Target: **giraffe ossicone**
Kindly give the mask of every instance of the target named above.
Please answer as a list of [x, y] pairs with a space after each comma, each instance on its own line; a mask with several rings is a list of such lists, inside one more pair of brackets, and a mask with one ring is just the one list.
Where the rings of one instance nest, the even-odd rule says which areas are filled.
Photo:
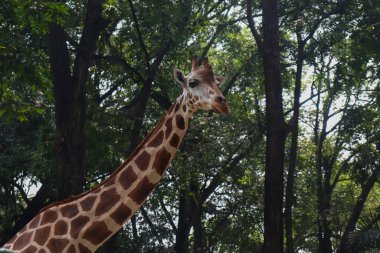
[[189, 126], [189, 120], [197, 110], [214, 110], [218, 113], [223, 114], [229, 113], [229, 106], [219, 87], [226, 79], [222, 77], [214, 76], [213, 70], [206, 57], [203, 66], [198, 66], [198, 59], [193, 55], [192, 60], [192, 68], [190, 74], [186, 76], [179, 70], [175, 68], [173, 72], [174, 78], [182, 86], [183, 91], [156, 126], [145, 138], [126, 161], [107, 179], [96, 187], [80, 195], [51, 205], [43, 209], [8, 242], [3, 247], [19, 253], [93, 253], [108, 239], [122, 227], [141, 206], [159, 182], [175, 154]]

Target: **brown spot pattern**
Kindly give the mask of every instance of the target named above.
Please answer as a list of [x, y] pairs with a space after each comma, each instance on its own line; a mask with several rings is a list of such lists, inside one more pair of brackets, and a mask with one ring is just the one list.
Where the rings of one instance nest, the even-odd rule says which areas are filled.
[[185, 123], [184, 118], [180, 115], [176, 115], [176, 123], [178, 128], [180, 129], [184, 129], [185, 127]]
[[33, 229], [37, 227], [39, 223], [41, 216], [42, 215], [39, 215], [35, 217], [29, 224], [29, 229]]
[[62, 216], [68, 218], [72, 218], [78, 214], [79, 212], [79, 210], [76, 204], [69, 204], [61, 208], [61, 212]]
[[98, 193], [103, 189], [101, 187], [97, 187], [93, 189], [92, 192], [94, 193]]
[[179, 143], [180, 139], [178, 135], [174, 133], [170, 141], [170, 145], [176, 148], [178, 148]]
[[100, 200], [96, 208], [95, 213], [96, 216], [99, 216], [107, 212], [113, 207], [117, 204], [120, 199], [120, 195], [118, 195], [115, 188], [113, 188], [109, 190], [102, 193], [100, 197]]
[[61, 252], [64, 247], [69, 243], [69, 240], [67, 239], [61, 239], [53, 238], [52, 240], [51, 238], [47, 244], [47, 248], [51, 251], [49, 252]]
[[185, 104], [184, 104], [182, 108], [184, 113], [185, 113], [187, 108]]
[[82, 229], [89, 221], [90, 219], [88, 217], [84, 216], [80, 216], [72, 220], [71, 224], [70, 235], [74, 238], [76, 239], [77, 238], [79, 233]]
[[168, 118], [165, 123], [166, 128], [165, 132], [165, 136], [167, 139], [170, 135], [172, 131], [172, 118]]
[[149, 153], [148, 153], [144, 150], [135, 160], [135, 162], [138, 168], [143, 171], [146, 170], [149, 164], [150, 157]]
[[165, 148], [162, 148], [162, 149], [158, 151], [155, 159], [153, 165], [153, 169], [154, 169], [162, 176], [166, 168], [169, 163], [171, 156], [172, 155], [168, 152], [167, 152]]
[[41, 224], [41, 226], [45, 224], [54, 222], [57, 218], [57, 213], [55, 211], [51, 210], [47, 210], [41, 215], [43, 215], [41, 221], [40, 226]]
[[38, 250], [37, 249], [35, 246], [31, 245], [30, 246], [23, 250], [22, 253], [34, 253]]
[[156, 185], [149, 182], [149, 181], [146, 175], [138, 184], [129, 194], [128, 196], [132, 199], [138, 204], [140, 205], [144, 201], [154, 188]]
[[109, 178], [104, 184], [105, 189], [107, 187], [114, 185], [115, 181], [115, 177], [113, 177]]
[[120, 175], [119, 180], [119, 182], [126, 191], [137, 178], [137, 176], [134, 172], [131, 166], [127, 166], [129, 167], [123, 171], [122, 172]]
[[76, 253], [76, 250], [74, 245], [71, 245], [67, 251], [67, 253]]
[[84, 236], [84, 238], [92, 243], [92, 244], [97, 245], [99, 244], [112, 234], [112, 233], [108, 228], [104, 221], [96, 221], [91, 224], [91, 226], [85, 231]]
[[78, 246], [79, 250], [79, 252], [82, 253], [92, 253], [87, 247], [82, 244], [79, 244], [79, 248]]
[[180, 106], [180, 104], [178, 102], [175, 106], [175, 112], [177, 112]]
[[125, 204], [121, 203], [118, 207], [110, 216], [116, 223], [120, 224], [120, 225], [124, 223], [125, 220], [132, 214], [131, 209], [127, 206]]
[[55, 225], [54, 234], [57, 235], [65, 235], [68, 231], [68, 226], [66, 222], [62, 220], [58, 221]]
[[[44, 249], [41, 249], [37, 252], [40, 253], [47, 253]], [[74, 251], [74, 253], [75, 253], [75, 252]]]
[[88, 197], [82, 201], [80, 202], [81, 208], [82, 206], [83, 211], [87, 211], [91, 210], [91, 209], [93, 206], [96, 200], [96, 196], [90, 196]]
[[163, 141], [164, 135], [163, 131], [160, 131], [148, 145], [148, 147], [158, 147]]
[[28, 245], [32, 237], [33, 232], [27, 232], [18, 237], [17, 239], [14, 243], [14, 247], [13, 250], [20, 250], [24, 248], [24, 247]]
[[36, 230], [34, 237], [34, 241], [40, 245], [43, 246], [46, 242], [49, 236], [50, 232], [50, 226], [46, 226], [48, 227], [39, 228], [41, 229]]

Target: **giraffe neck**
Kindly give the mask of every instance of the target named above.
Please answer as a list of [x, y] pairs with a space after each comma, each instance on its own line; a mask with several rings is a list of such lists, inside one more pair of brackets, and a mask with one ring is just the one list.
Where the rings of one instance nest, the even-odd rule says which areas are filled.
[[44, 209], [4, 246], [21, 253], [34, 252], [79, 252], [84, 253], [93, 252], [122, 227], [141, 206], [158, 183], [175, 154], [188, 128], [189, 122], [193, 112], [191, 107], [186, 104], [186, 93], [179, 97], [152, 131], [140, 144], [127, 160], [106, 180], [95, 188], [76, 197], [50, 206]]

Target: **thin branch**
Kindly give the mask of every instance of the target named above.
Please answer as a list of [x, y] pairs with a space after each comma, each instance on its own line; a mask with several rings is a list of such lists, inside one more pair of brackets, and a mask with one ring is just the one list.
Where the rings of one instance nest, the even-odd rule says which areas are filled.
[[107, 98], [112, 95], [113, 92], [117, 90], [120, 86], [118, 83], [117, 85], [113, 85], [109, 90], [98, 98], [97, 102], [100, 104]]
[[[301, 107], [303, 105], [311, 100], [317, 96], [318, 96], [323, 93], [329, 90], [327, 89], [324, 90], [316, 92], [318, 93], [313, 94], [308, 98], [302, 102], [301, 102], [299, 106]], [[294, 108], [292, 108], [290, 109], [284, 113], [284, 116], [286, 116], [294, 110]]]
[[[108, 62], [120, 64], [126, 71], [130, 73], [130, 78], [136, 83], [144, 83], [145, 81], [144, 77], [141, 74], [141, 73], [131, 66], [126, 60], [121, 57], [116, 55], [112, 56], [107, 56], [95, 55], [92, 57], [96, 60], [103, 60]], [[101, 96], [99, 97], [98, 102], [99, 103], [103, 102], [105, 99], [112, 95], [113, 92], [117, 90], [120, 86], [120, 84], [114, 84], [110, 89]]]
[[220, 34], [221, 32], [225, 30], [225, 28], [238, 22], [244, 20], [243, 18], [241, 18], [237, 19], [231, 20], [225, 23], [219, 24], [216, 28], [215, 32], [207, 44], [203, 49], [202, 53], [200, 55], [198, 60], [198, 64], [201, 65], [201, 64], [212, 46], [215, 42], [215, 41]]
[[[341, 166], [336, 175], [334, 178], [334, 179], [331, 185], [332, 189], [334, 189], [336, 187], [337, 183], [342, 181], [344, 181], [339, 179], [344, 170], [343, 166]], [[345, 162], [348, 162], [351, 158], [355, 156], [355, 153], [351, 153], [351, 155], [342, 162], [343, 165], [347, 163]], [[351, 180], [350, 178], [349, 180]]]
[[208, 17], [206, 16], [208, 15], [217, 8], [220, 4], [224, 2], [224, 0], [220, 0], [212, 6], [211, 7], [205, 14], [204, 17]]
[[341, 120], [339, 120], [334, 126], [329, 129], [331, 130], [326, 131], [325, 134], [327, 136], [334, 131], [335, 131], [336, 128], [341, 124]]
[[168, 221], [172, 228], [174, 233], [177, 233], [177, 228], [171, 216], [169, 211], [168, 211], [164, 202], [163, 201], [162, 197], [158, 191], [158, 199], [161, 207]]
[[22, 198], [27, 204], [28, 206], [30, 203], [30, 201], [27, 195], [27, 194], [21, 186], [16, 183], [12, 184], [17, 188]]
[[132, 2], [132, 0], [128, 0], [131, 10], [133, 20], [135, 24], [135, 28], [137, 32], [138, 36], [139, 42], [143, 51], [147, 68], [149, 74], [150, 72], [150, 57], [143, 39], [141, 31], [134, 6]]
[[[143, 217], [144, 219], [148, 224], [151, 229], [152, 233], [156, 235], [158, 234], [156, 229], [153, 223], [149, 217], [147, 212], [143, 206], [140, 209]], [[162, 239], [158, 236], [157, 235], [157, 239], [162, 246], [163, 244], [163, 243]]]
[[163, 95], [158, 92], [152, 91], [151, 93], [151, 97], [163, 108], [166, 110], [173, 104], [167, 95]]
[[210, 49], [215, 42], [216, 39], [220, 33], [223, 29], [224, 25], [221, 25], [217, 27], [215, 32], [212, 36], [208, 43], [207, 44], [203, 49], [201, 55], [199, 57], [198, 62], [199, 66], [203, 61]]
[[115, 63], [119, 64], [132, 74], [131, 79], [135, 82], [143, 82], [145, 79], [138, 70], [133, 67], [124, 59], [121, 56], [117, 55], [113, 55], [107, 56], [109, 55], [104, 56], [100, 55], [95, 55], [92, 57], [96, 60], [102, 60], [106, 61], [110, 63]]
[[253, 7], [252, 0], [247, 0], [247, 17], [248, 25], [255, 39], [260, 52], [263, 53], [263, 44], [262, 39], [256, 29], [254, 22], [253, 15], [253, 10], [252, 12]]
[[[229, 173], [232, 169], [236, 167], [243, 158], [250, 152], [251, 152], [252, 146], [257, 142], [253, 141], [252, 141], [247, 149], [244, 150], [239, 154], [235, 156], [233, 154], [225, 163], [219, 171], [211, 181], [208, 186], [203, 189], [200, 196], [199, 201], [202, 203], [204, 203], [210, 195], [211, 195], [221, 182], [224, 176]], [[242, 148], [238, 148], [239, 151]]]
[[164, 58], [167, 54], [169, 50], [173, 47], [174, 47], [174, 43], [172, 40], [168, 40], [170, 41], [165, 42], [163, 46], [158, 52], [155, 56], [155, 59], [153, 63], [152, 64], [148, 79], [152, 81], [154, 80], [156, 75], [158, 71], [157, 71], [162, 62]]
[[[257, 56], [257, 54], [255, 50], [250, 57], [250, 58], [243, 62], [243, 63], [235, 73], [228, 81], [226, 84], [224, 89], [222, 93], [225, 97], [226, 96], [231, 88], [243, 71], [246, 66], [251, 62], [253, 58]], [[208, 115], [208, 117], [211, 117], [213, 115], [213, 111], [210, 111]]]
[[330, 119], [335, 116], [339, 114], [340, 113], [344, 112], [344, 111], [347, 109], [344, 108], [340, 109], [332, 113], [327, 116], [327, 119]]

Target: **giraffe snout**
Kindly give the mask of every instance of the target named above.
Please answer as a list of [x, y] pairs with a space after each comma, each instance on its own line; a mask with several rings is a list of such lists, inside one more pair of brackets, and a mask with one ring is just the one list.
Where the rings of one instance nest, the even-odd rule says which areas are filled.
[[226, 98], [223, 96], [217, 96], [215, 99], [216, 102], [219, 103], [226, 103]]
[[221, 95], [217, 95], [214, 99], [212, 105], [212, 107], [217, 113], [222, 114], [228, 114], [230, 111], [227, 101], [225, 97]]

